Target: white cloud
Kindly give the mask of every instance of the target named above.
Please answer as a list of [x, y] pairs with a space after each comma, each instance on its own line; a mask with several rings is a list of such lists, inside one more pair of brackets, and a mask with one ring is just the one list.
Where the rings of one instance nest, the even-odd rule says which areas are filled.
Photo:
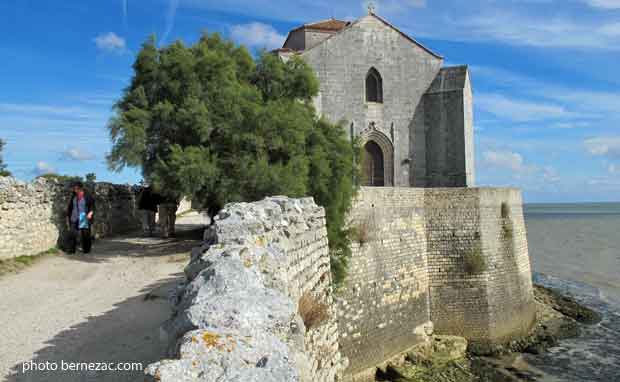
[[[483, 0], [474, 1], [452, 0], [431, 1], [411, 0], [377, 0], [377, 14], [388, 18], [393, 24], [415, 37], [455, 41], [489, 41], [521, 46], [599, 50], [620, 50], [620, 37], [604, 33], [619, 21], [607, 12], [597, 12], [596, 16], [583, 14], [583, 9], [562, 6], [567, 0], [515, 0], [511, 1]], [[217, 1], [211, 0], [183, 0], [182, 5], [218, 12], [241, 14], [252, 17], [300, 24], [324, 19], [330, 16], [338, 18], [358, 18], [367, 12], [366, 1], [354, 0], [333, 1], [329, 2], [310, 0], [287, 1], [283, 0], [259, 0], [251, 2], [240, 0]], [[580, 0], [602, 9], [618, 8], [618, 0]]]
[[550, 125], [549, 127], [556, 129], [570, 129], [587, 128], [592, 126], [591, 122], [586, 122], [577, 121], [573, 122], [558, 122]]
[[620, 159], [620, 137], [596, 137], [585, 140], [584, 144], [587, 150], [591, 155], [603, 157], [613, 159]]
[[0, 103], [0, 111], [13, 114], [32, 116], [39, 116], [62, 117], [75, 120], [80, 119], [90, 119], [101, 118], [101, 115], [95, 112], [80, 107], [52, 105], [50, 104], [28, 104], [6, 103]]
[[561, 180], [560, 176], [558, 172], [554, 167], [550, 166], [545, 166], [542, 170], [542, 176], [544, 181], [551, 183], [556, 183], [560, 181]]
[[553, 104], [524, 100], [512, 99], [500, 94], [481, 94], [476, 97], [476, 104], [480, 109], [493, 114], [499, 117], [506, 118], [516, 122], [522, 122], [537, 121], [561, 118], [575, 117], [575, 114], [567, 110], [562, 106]]
[[516, 173], [524, 172], [525, 168], [523, 158], [520, 154], [509, 151], [487, 151], [483, 153], [483, 164], [489, 167], [492, 167], [504, 169], [509, 169]]
[[161, 39], [160, 44], [165, 44], [170, 34], [174, 27], [177, 9], [178, 9], [180, 0], [168, 0], [168, 8], [165, 17], [165, 29]]
[[[475, 103], [483, 109], [499, 116], [505, 111], [522, 112], [526, 114], [513, 116], [512, 120], [519, 122], [541, 120], [556, 119], [555, 123], [548, 125], [549, 127], [563, 129], [592, 127], [598, 121], [607, 120], [606, 124], [612, 124], [620, 104], [620, 92], [615, 92], [574, 88], [568, 88], [564, 85], [539, 80], [500, 68], [477, 66], [471, 66], [473, 79], [480, 78], [499, 87], [507, 93], [520, 95], [519, 101], [494, 94], [482, 94], [474, 99]], [[508, 117], [513, 115], [509, 112]]]
[[66, 160], [85, 161], [89, 160], [93, 160], [95, 157], [94, 155], [88, 152], [78, 148], [70, 148], [61, 153], [61, 158]]
[[33, 171], [34, 174], [38, 176], [40, 175], [56, 173], [56, 169], [48, 163], [43, 161], [38, 161]]
[[522, 14], [505, 10], [501, 10], [493, 12], [485, 12], [475, 16], [457, 21], [456, 28], [447, 28], [446, 32], [449, 38], [459, 39], [457, 33], [462, 34], [461, 40], [499, 41], [513, 45], [530, 46], [545, 48], [565, 48], [615, 50], [620, 49], [618, 36], [609, 33], [609, 29], [614, 27], [615, 23], [601, 18], [595, 22], [576, 17], [554, 16], [546, 15], [542, 17], [535, 14]]
[[97, 48], [105, 52], [123, 54], [126, 50], [126, 44], [125, 39], [119, 36], [113, 32], [107, 32], [109, 33], [102, 34], [98, 36], [93, 40], [96, 44]]
[[620, 9], [620, 0], [582, 0], [582, 1], [591, 6], [596, 8], [611, 9]]
[[122, 9], [123, 23], [125, 28], [127, 28], [128, 24], [128, 0], [123, 0], [121, 1]]
[[257, 22], [246, 24], [236, 25], [231, 28], [231, 37], [238, 42], [252, 48], [258, 48], [275, 49], [281, 47], [284, 42], [286, 37], [278, 33], [276, 29], [273, 26]]

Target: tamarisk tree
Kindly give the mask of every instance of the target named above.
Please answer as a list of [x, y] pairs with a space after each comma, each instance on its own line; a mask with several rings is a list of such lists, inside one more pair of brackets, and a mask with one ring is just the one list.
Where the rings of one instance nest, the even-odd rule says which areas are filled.
[[134, 73], [131, 83], [115, 106], [115, 113], [108, 125], [113, 145], [107, 161], [112, 169], [119, 170], [127, 166], [141, 168], [144, 178], [160, 192], [172, 199], [187, 196], [202, 203], [212, 216], [227, 202], [258, 200], [269, 195], [286, 195], [292, 197], [313, 196], [316, 202], [326, 208], [333, 267], [336, 281], [342, 280], [349, 251], [344, 221], [355, 191], [353, 179], [357, 176], [354, 161], [355, 146], [347, 138], [344, 129], [316, 116], [311, 100], [318, 92], [318, 82], [311, 69], [300, 57], [294, 57], [285, 63], [275, 55], [264, 53], [255, 61], [245, 48], [222, 38], [217, 34], [204, 34], [197, 43], [189, 47], [179, 41], [158, 49], [154, 37], [144, 43], [133, 65]]

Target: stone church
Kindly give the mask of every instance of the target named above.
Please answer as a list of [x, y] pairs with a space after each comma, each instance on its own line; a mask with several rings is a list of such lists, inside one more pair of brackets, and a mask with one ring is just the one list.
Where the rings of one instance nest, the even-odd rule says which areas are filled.
[[289, 32], [283, 47], [276, 51], [284, 60], [293, 55], [301, 55], [314, 70], [320, 82], [320, 92], [314, 101], [318, 113], [333, 122], [345, 121], [352, 139], [358, 137], [365, 153], [363, 163], [363, 186], [433, 187], [470, 187], [474, 185], [473, 119], [470, 78], [467, 66], [443, 67], [443, 58], [371, 11], [368, 15], [352, 22], [331, 19], [303, 25]]

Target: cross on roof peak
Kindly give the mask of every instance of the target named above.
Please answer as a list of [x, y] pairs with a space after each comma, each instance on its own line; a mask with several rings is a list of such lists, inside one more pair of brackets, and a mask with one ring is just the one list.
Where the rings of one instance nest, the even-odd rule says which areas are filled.
[[375, 13], [375, 11], [376, 7], [374, 2], [373, 1], [369, 1], [368, 4], [368, 11], [369, 15], [371, 15]]

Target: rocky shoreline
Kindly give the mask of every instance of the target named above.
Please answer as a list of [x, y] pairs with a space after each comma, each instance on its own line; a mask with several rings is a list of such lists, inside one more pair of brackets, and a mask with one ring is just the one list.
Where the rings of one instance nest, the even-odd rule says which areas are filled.
[[584, 325], [595, 325], [602, 320], [601, 314], [577, 302], [574, 298], [564, 295], [556, 290], [540, 285], [535, 285], [535, 297], [537, 305], [537, 323], [529, 336], [503, 345], [468, 344], [464, 338], [449, 336], [434, 336], [430, 345], [419, 347], [406, 354], [401, 364], [397, 365], [392, 364], [379, 371], [377, 380], [393, 382], [546, 382], [561, 381], [528, 363], [528, 357], [544, 354], [551, 348], [558, 345], [559, 341], [580, 336]]

